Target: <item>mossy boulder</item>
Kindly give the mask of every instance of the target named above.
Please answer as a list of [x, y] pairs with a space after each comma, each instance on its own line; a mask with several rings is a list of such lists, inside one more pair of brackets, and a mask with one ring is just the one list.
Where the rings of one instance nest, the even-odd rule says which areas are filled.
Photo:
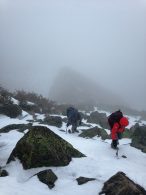
[[44, 123], [49, 125], [58, 127], [59, 129], [62, 125], [62, 118], [58, 116], [48, 116], [44, 118]]
[[69, 143], [53, 132], [48, 128], [43, 126], [33, 126], [30, 130], [30, 131], [25, 134], [18, 142], [12, 152], [7, 162], [8, 163], [9, 163], [16, 158], [18, 158], [21, 162], [25, 170], [26, 169], [39, 167], [46, 166], [64, 166], [68, 165], [72, 158], [73, 157], [82, 157], [86, 156], [77, 150]]
[[135, 147], [136, 148], [140, 149], [144, 152], [146, 153], [146, 125], [142, 126], [138, 126], [135, 130], [132, 136], [132, 141], [131, 146]]
[[110, 138], [106, 131], [104, 129], [98, 128], [97, 126], [86, 130], [82, 130], [84, 131], [78, 136], [86, 138], [92, 138], [96, 136], [101, 137], [103, 140], [108, 139]]
[[15, 118], [22, 114], [22, 109], [20, 108], [21, 107], [16, 104], [6, 104], [1, 106], [0, 107], [0, 114], [3, 114], [11, 118]]

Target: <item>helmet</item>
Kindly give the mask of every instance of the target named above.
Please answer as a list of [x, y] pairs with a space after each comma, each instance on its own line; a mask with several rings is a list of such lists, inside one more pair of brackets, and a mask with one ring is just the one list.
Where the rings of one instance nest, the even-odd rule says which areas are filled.
[[120, 120], [120, 124], [121, 126], [125, 126], [125, 127], [129, 125], [129, 123], [128, 118], [124, 117], [123, 116]]

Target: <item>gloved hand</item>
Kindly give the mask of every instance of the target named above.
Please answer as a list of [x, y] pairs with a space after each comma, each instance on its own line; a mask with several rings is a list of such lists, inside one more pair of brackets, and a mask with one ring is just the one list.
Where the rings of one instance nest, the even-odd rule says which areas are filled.
[[68, 122], [66, 126], [68, 127], [70, 124]]
[[114, 148], [117, 148], [118, 142], [117, 140], [112, 140], [112, 144]]

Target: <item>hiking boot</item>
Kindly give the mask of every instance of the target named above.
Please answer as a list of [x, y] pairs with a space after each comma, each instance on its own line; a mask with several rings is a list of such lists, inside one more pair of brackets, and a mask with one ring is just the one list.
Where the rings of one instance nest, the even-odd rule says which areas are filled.
[[68, 133], [71, 133], [71, 130], [69, 128]]
[[73, 131], [79, 133], [79, 131], [77, 130]]
[[117, 150], [118, 149], [117, 145], [116, 147], [112, 144], [114, 143], [111, 143], [111, 148]]

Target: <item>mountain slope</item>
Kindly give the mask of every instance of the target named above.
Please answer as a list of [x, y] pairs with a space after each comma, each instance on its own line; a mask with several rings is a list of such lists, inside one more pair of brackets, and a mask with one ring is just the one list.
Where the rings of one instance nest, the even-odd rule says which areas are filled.
[[49, 97], [54, 100], [61, 103], [76, 104], [80, 104], [95, 105], [100, 104], [111, 105], [115, 105], [124, 104], [122, 100], [117, 96], [111, 92], [105, 89], [92, 80], [86, 77], [80, 73], [66, 67], [64, 67], [59, 73], [55, 80], [53, 85], [49, 92]]
[[[68, 166], [62, 167], [51, 167], [51, 168], [58, 178], [57, 182], [55, 183], [55, 187], [51, 190], [44, 184], [38, 180], [37, 176], [30, 177], [42, 170], [46, 170], [46, 167], [24, 170], [21, 164], [18, 160], [7, 165], [5, 168], [9, 173], [10, 175], [6, 177], [0, 177], [0, 183], [1, 195], [24, 195], [28, 194], [35, 195], [48, 195], [48, 193], [51, 195], [72, 195], [76, 194], [85, 195], [96, 195], [100, 192], [104, 182], [110, 178], [113, 175], [119, 171], [123, 171], [129, 177], [137, 183], [141, 185], [146, 189], [146, 175], [145, 168], [146, 154], [142, 153], [141, 151], [134, 148], [129, 145], [131, 139], [124, 139], [120, 140], [120, 146], [119, 155], [120, 159], [117, 160], [115, 150], [110, 149], [110, 140], [106, 140], [104, 143], [99, 137], [95, 137], [92, 139], [86, 139], [79, 137], [77, 133], [75, 134], [67, 134], [59, 130], [66, 130], [66, 123], [63, 123], [63, 127], [59, 128], [52, 126], [48, 126], [51, 130], [73, 145], [77, 149], [86, 155], [88, 157], [78, 159], [74, 158]], [[13, 130], [8, 133], [1, 133], [0, 140], [0, 145], [2, 145], [0, 148], [0, 166], [4, 166], [12, 150], [17, 142], [24, 134], [15, 130]], [[28, 123], [27, 119], [31, 119], [33, 117], [29, 114], [26, 118], [20, 119], [11, 119], [3, 115], [0, 115], [0, 128], [8, 124], [21, 123]], [[83, 185], [79, 186], [77, 183], [76, 178], [80, 177], [80, 176], [92, 178], [96, 178], [96, 181], [91, 181]], [[130, 118], [130, 125], [134, 125], [134, 118]], [[37, 118], [44, 118], [45, 115], [37, 114]], [[122, 158], [121, 155], [126, 155], [128, 158]], [[38, 123], [34, 121], [33, 125], [38, 125]], [[80, 127], [79, 130], [83, 129], [88, 127]], [[91, 124], [92, 126], [96, 126], [96, 124]], [[61, 116], [62, 118], [65, 116]]]

